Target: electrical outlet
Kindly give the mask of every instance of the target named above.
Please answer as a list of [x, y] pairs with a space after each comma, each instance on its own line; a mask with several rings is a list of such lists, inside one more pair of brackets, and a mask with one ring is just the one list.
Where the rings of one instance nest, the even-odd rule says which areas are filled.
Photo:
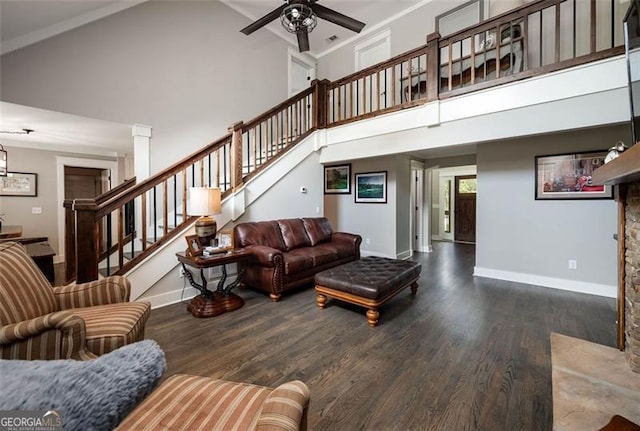
[[569, 259], [568, 264], [568, 268], [572, 270], [576, 270], [577, 268], [577, 259]]
[[32, 207], [32, 214], [42, 214], [42, 208], [40, 207]]

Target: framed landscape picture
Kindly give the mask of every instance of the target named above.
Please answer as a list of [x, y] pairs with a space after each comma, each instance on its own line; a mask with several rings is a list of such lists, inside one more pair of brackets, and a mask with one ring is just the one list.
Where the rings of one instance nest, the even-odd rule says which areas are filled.
[[351, 194], [351, 189], [350, 175], [351, 171], [351, 164], [343, 164], [345, 165], [325, 166], [324, 169], [324, 194]]
[[387, 171], [380, 171], [382, 172], [359, 173], [355, 174], [355, 185], [356, 189], [355, 198], [355, 203], [387, 203]]
[[594, 184], [592, 180], [593, 171], [603, 165], [607, 151], [592, 151], [579, 153], [539, 156], [535, 157], [535, 200], [584, 199], [613, 199], [613, 190], [611, 186]]

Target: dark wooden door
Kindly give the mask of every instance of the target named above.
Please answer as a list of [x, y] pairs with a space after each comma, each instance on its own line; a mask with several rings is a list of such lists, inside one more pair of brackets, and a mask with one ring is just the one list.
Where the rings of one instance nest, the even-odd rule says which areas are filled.
[[454, 241], [475, 242], [476, 234], [476, 200], [477, 182], [475, 174], [470, 176], [459, 176], [455, 177], [455, 216]]

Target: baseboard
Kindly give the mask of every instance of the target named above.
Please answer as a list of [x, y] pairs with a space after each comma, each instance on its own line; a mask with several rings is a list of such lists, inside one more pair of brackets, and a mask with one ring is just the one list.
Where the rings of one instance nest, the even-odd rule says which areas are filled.
[[413, 250], [407, 250], [403, 252], [397, 254], [396, 259], [405, 260], [406, 260], [413, 256]]
[[572, 280], [542, 276], [531, 274], [484, 268], [475, 266], [473, 276], [483, 277], [502, 280], [540, 286], [562, 290], [595, 295], [613, 298], [617, 298], [617, 287], [615, 286]]
[[138, 298], [142, 301], [147, 301], [151, 303], [151, 308], [154, 309], [185, 301], [185, 307], [187, 301], [199, 294], [199, 291], [189, 286], [185, 288], [146, 297]]

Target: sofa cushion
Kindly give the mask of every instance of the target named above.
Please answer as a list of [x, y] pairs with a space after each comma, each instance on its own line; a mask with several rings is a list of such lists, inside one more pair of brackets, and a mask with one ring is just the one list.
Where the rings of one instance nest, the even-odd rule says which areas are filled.
[[299, 381], [288, 382], [274, 389], [250, 384], [236, 383], [205, 377], [178, 374], [170, 377], [135, 409], [120, 425], [116, 430], [148, 430], [153, 429], [174, 430], [295, 430], [300, 429], [304, 411], [309, 401], [309, 391], [306, 385]]
[[51, 285], [21, 244], [14, 242], [0, 243], [0, 299], [0, 325], [6, 325], [31, 319], [58, 311], [58, 306]]
[[293, 250], [287, 253], [283, 253], [284, 269], [284, 274], [289, 275], [298, 273], [314, 267], [313, 257], [308, 254], [308, 248], [302, 248]]
[[86, 322], [86, 341], [87, 349], [98, 356], [144, 338], [144, 327], [150, 313], [149, 303], [143, 302], [126, 302], [124, 303], [110, 304], [97, 307], [76, 308], [72, 310], [73, 314], [80, 316]]
[[276, 221], [278, 222], [287, 251], [302, 247], [307, 247], [311, 245], [311, 241], [307, 235], [302, 219], [284, 219]]
[[54, 411], [59, 414], [66, 430], [112, 430], [157, 384], [163, 375], [166, 365], [163, 352], [154, 341], [146, 340], [126, 346], [93, 360], [86, 361], [64, 360], [38, 360], [34, 361], [18, 360], [0, 360], [0, 369], [3, 389], [0, 393], [0, 410], [29, 410]]
[[321, 266], [334, 261], [340, 259], [336, 248], [329, 243], [325, 243], [314, 246], [316, 247], [310, 247], [305, 249], [308, 255], [312, 257], [315, 267]]
[[312, 247], [322, 242], [331, 241], [332, 228], [328, 220], [323, 217], [319, 218], [303, 218], [302, 220], [307, 234], [310, 240]]
[[279, 225], [276, 221], [263, 221], [261, 222], [253, 222], [241, 223], [234, 228], [234, 245], [239, 248], [254, 245], [262, 245], [282, 251], [286, 251], [286, 247], [283, 240]]

